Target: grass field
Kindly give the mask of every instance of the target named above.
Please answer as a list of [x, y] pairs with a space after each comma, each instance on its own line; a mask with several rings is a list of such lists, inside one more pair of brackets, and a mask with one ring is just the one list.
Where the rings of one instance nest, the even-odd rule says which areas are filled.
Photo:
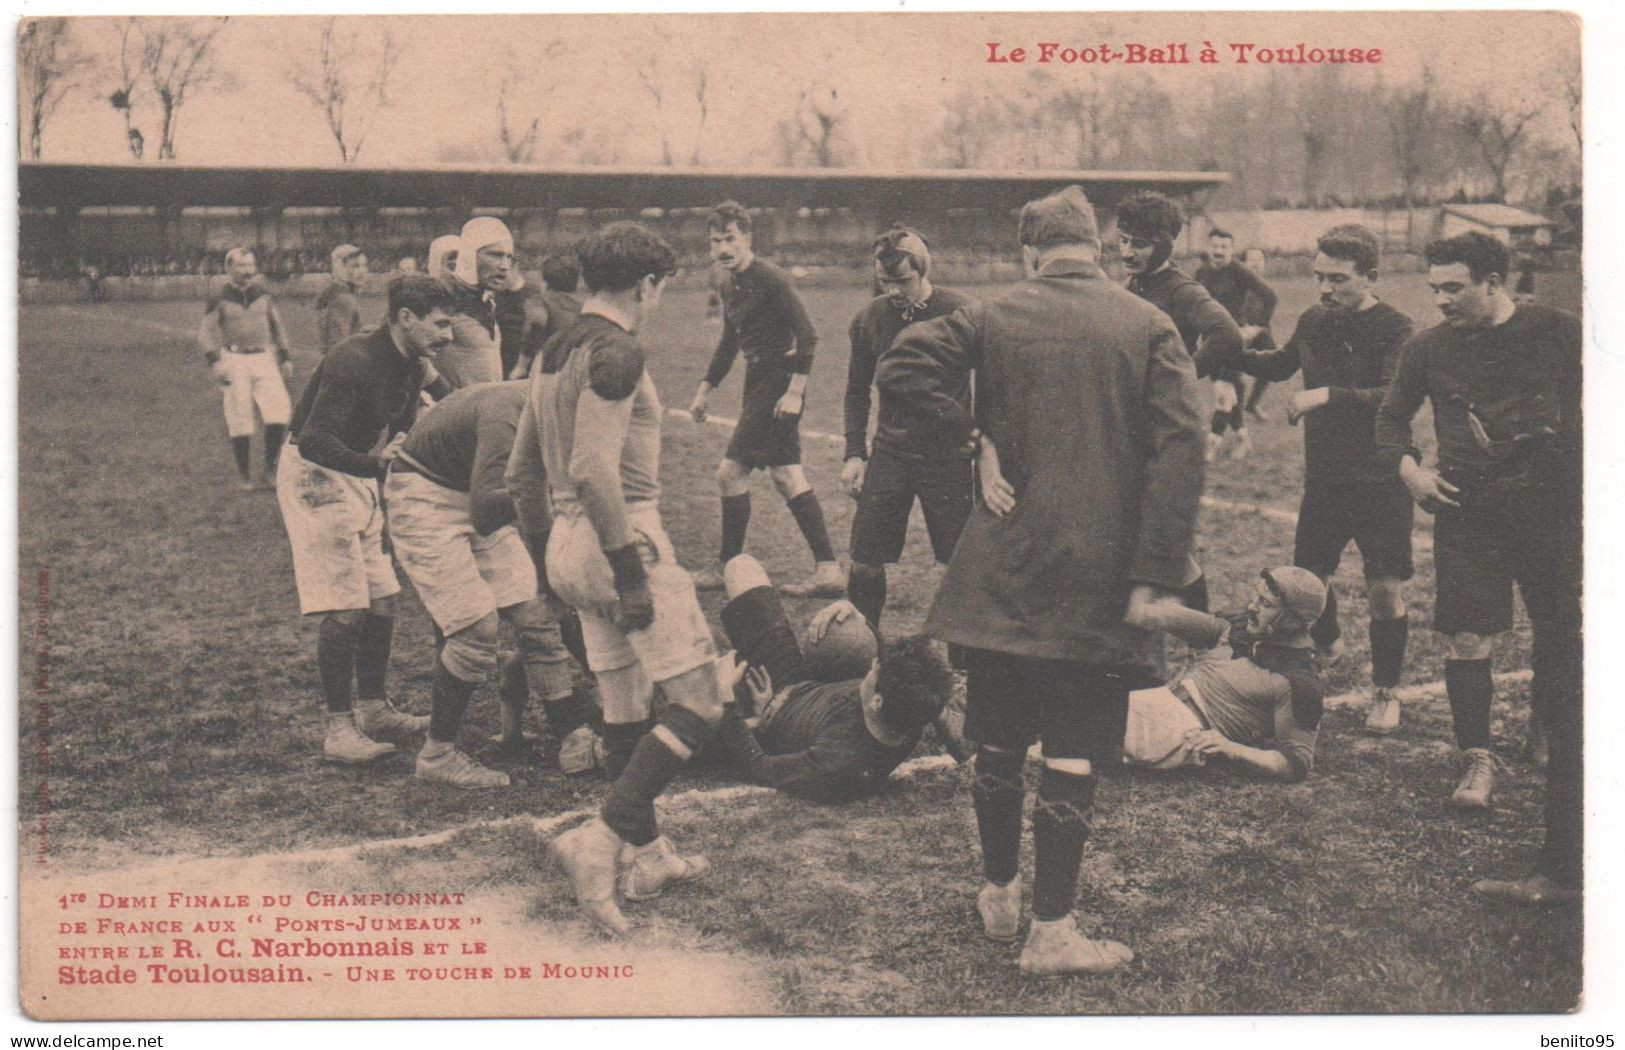
[[[1214, 772], [1166, 777], [1117, 774], [1104, 783], [1079, 909], [1141, 956], [1128, 972], [1098, 981], [1031, 982], [1015, 974], [1013, 952], [981, 941], [971, 908], [978, 870], [965, 771], [926, 770], [863, 804], [828, 809], [770, 797], [682, 808], [669, 819], [674, 835], [713, 854], [718, 874], [646, 912], [655, 942], [729, 954], [766, 980], [765, 1011], [887, 1013], [1545, 1011], [1573, 1008], [1580, 988], [1580, 914], [1505, 913], [1469, 899], [1472, 879], [1526, 870], [1539, 840], [1542, 775], [1515, 758], [1527, 711], [1526, 686], [1503, 688], [1494, 723], [1508, 768], [1491, 817], [1459, 819], [1445, 805], [1453, 781], [1448, 709], [1441, 698], [1408, 706], [1402, 732], [1380, 743], [1360, 735], [1358, 708], [1333, 709], [1323, 727], [1317, 771], [1307, 784], [1281, 789]], [[592, 805], [603, 781], [565, 778], [540, 764], [509, 765], [509, 791], [454, 794], [413, 781], [409, 752], [362, 771], [321, 763], [314, 624], [299, 620], [286, 538], [271, 493], [236, 493], [216, 392], [189, 338], [200, 309], [194, 303], [22, 308], [20, 319], [20, 559], [24, 698], [35, 695], [36, 609], [49, 589], [49, 726], [26, 700], [21, 716], [24, 831], [39, 820], [33, 799], [48, 746], [50, 867], [63, 874], [114, 869], [165, 857], [233, 856], [350, 844]], [[444, 860], [462, 880], [529, 896], [521, 921], [582, 937], [561, 878], [516, 824], [465, 832], [413, 864]], [[719, 520], [712, 472], [728, 437], [724, 428], [668, 420], [662, 468], [664, 516], [682, 560], [696, 568], [716, 556]], [[1261, 566], [1291, 560], [1291, 527], [1255, 513], [1205, 510], [1200, 552], [1218, 609], [1241, 604]], [[1210, 496], [1294, 511], [1301, 482], [1300, 434], [1281, 421], [1293, 381], [1270, 391], [1274, 422], [1254, 426], [1254, 457], [1210, 469]], [[685, 408], [717, 338], [698, 295], [673, 295], [649, 338], [652, 371], [668, 407]], [[840, 433], [846, 325], [863, 292], [816, 289], [806, 299], [824, 341], [809, 386], [804, 432]], [[427, 710], [432, 652], [429, 622], [408, 591], [396, 635], [392, 688], [406, 707]], [[763, 478], [758, 484], [749, 547], [779, 579], [811, 566], [788, 512]], [[1431, 632], [1431, 539], [1420, 516], [1408, 684], [1439, 680], [1444, 649]], [[1330, 675], [1329, 693], [1361, 688], [1369, 671], [1357, 554], [1351, 551], [1337, 582], [1350, 654]], [[920, 624], [929, 603], [929, 549], [917, 520], [886, 613], [895, 629]], [[853, 504], [837, 490], [840, 444], [807, 437], [804, 456], [843, 555]], [[298, 352], [295, 394], [314, 365], [314, 320], [308, 303], [284, 303]], [[1435, 318], [1419, 275], [1386, 281], [1382, 294], [1425, 325]], [[470, 709], [462, 744], [483, 759], [497, 718], [490, 690]], [[345, 878], [386, 882], [406, 847], [366, 853]], [[1307, 281], [1283, 281], [1277, 337], [1313, 297]], [[1527, 667], [1526, 628], [1497, 642], [1497, 671]], [[1579, 282], [1546, 281], [1553, 305], [1576, 308]], [[711, 401], [720, 416], [737, 405], [738, 370]], [[685, 774], [682, 789], [721, 785], [717, 772]]]

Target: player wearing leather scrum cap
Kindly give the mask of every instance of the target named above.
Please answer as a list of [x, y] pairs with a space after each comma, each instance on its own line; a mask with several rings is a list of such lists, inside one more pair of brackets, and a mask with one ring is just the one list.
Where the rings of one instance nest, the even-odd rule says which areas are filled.
[[[850, 540], [851, 563], [846, 596], [878, 630], [887, 594], [886, 566], [900, 560], [914, 502], [920, 503], [937, 563], [948, 564], [972, 505], [971, 461], [965, 449], [948, 444], [939, 432], [882, 392], [872, 447], [868, 431], [874, 375], [882, 356], [906, 325], [948, 315], [970, 300], [964, 295], [935, 285], [930, 278], [931, 258], [928, 243], [915, 231], [898, 224], [883, 234], [872, 244], [873, 275], [883, 291], [853, 318], [849, 332], [851, 347], [844, 405], [846, 450], [841, 478], [847, 492], [857, 501]], [[967, 371], [955, 383], [960, 397], [968, 408], [971, 399], [970, 379]]]
[[514, 267], [514, 241], [506, 225], [494, 217], [477, 217], [466, 222], [460, 235], [453, 275], [446, 283], [454, 302], [454, 341], [435, 356], [435, 369], [454, 390], [475, 383], [500, 381], [503, 377], [500, 332], [497, 326], [497, 296], [509, 287]]
[[[259, 277], [254, 249], [238, 247], [226, 253], [229, 282], [208, 302], [198, 335], [198, 344], [222, 393], [224, 415], [238, 473], [238, 487], [242, 492], [272, 485], [290, 419], [291, 405], [285, 382], [293, 375], [287, 334], [270, 294]], [[250, 455], [256, 407], [264, 424], [263, 470], [257, 483], [251, 472]]]
[[343, 244], [334, 248], [330, 254], [330, 263], [333, 279], [317, 298], [315, 305], [317, 311], [321, 353], [325, 354], [342, 340], [360, 331], [363, 325], [360, 303], [357, 297], [367, 272], [367, 257], [361, 249], [349, 244]]

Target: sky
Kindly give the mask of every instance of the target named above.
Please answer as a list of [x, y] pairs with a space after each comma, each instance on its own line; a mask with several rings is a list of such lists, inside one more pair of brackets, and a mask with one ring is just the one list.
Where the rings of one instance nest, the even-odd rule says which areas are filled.
[[[793, 111], [802, 90], [830, 92], [849, 117], [858, 161], [868, 167], [908, 167], [923, 162], [922, 143], [952, 97], [965, 90], [996, 95], [1019, 94], [1040, 67], [1057, 80], [1120, 72], [1128, 66], [1036, 65], [1036, 44], [1047, 40], [1069, 45], [1186, 42], [1193, 60], [1205, 41], [1221, 53], [1220, 65], [1143, 67], [1178, 98], [1269, 74], [1267, 65], [1236, 65], [1230, 42], [1383, 49], [1380, 65], [1349, 68], [1349, 75], [1400, 83], [1431, 64], [1444, 91], [1462, 95], [1484, 90], [1508, 99], [1533, 91], [1549, 93], [1553, 77], [1577, 55], [1578, 24], [1554, 12], [1323, 14], [1151, 14], [1054, 12], [1014, 14], [752, 14], [344, 17], [339, 34], [356, 40], [360, 66], [371, 64], [387, 31], [404, 49], [389, 94], [359, 157], [362, 165], [394, 166], [500, 157], [497, 148], [497, 85], [509, 78], [516, 125], [541, 119], [538, 164], [585, 157], [628, 164], [659, 163], [663, 135], [681, 164], [692, 157], [698, 115], [692, 85], [696, 69], [707, 70], [709, 112], [701, 141], [701, 165], [770, 165], [775, 159], [773, 124]], [[229, 78], [223, 88], [187, 103], [181, 115], [176, 149], [182, 164], [330, 164], [340, 159], [318, 111], [292, 88], [290, 70], [313, 67], [321, 17], [232, 18], [219, 43], [219, 65]], [[122, 117], [106, 102], [116, 76], [116, 21], [109, 18], [76, 18], [74, 32], [101, 60], [86, 85], [66, 98], [45, 132], [45, 160], [84, 162], [127, 161]], [[987, 62], [989, 42], [1032, 51], [1026, 64]], [[151, 94], [137, 108], [151, 158], [158, 139]], [[639, 71], [667, 92], [663, 111], [643, 88]], [[1553, 135], [1562, 132], [1556, 105], [1544, 119]]]

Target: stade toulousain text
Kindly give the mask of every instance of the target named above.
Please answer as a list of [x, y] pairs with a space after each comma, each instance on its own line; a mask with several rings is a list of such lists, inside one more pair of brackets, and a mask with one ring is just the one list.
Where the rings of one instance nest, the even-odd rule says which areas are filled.
[[1382, 63], [1382, 48], [1326, 47], [1299, 42], [1288, 46], [1263, 46], [1250, 42], [1227, 42], [1220, 48], [1204, 40], [1198, 49], [1181, 42], [1151, 45], [1137, 43], [1076, 47], [1054, 42], [1042, 42], [1029, 46], [1011, 47], [1002, 42], [986, 42], [988, 64], [1105, 64], [1148, 65], [1233, 64], [1331, 65], [1346, 64], [1369, 65]]

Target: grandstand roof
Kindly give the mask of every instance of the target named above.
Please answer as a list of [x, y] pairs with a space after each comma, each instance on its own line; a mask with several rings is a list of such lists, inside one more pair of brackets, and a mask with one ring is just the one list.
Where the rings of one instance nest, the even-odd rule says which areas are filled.
[[22, 162], [19, 167], [19, 202], [26, 207], [148, 206], [283, 207], [301, 205], [352, 207], [619, 208], [708, 206], [729, 196], [759, 207], [896, 206], [927, 194], [936, 208], [1015, 208], [1034, 197], [1071, 183], [1081, 183], [1095, 203], [1109, 207], [1128, 193], [1146, 189], [1180, 195], [1225, 184], [1230, 176], [1219, 172], [1131, 171], [1045, 171], [797, 169], [718, 170], [667, 168], [551, 168], [516, 166], [382, 168], [238, 167], [144, 164], [87, 165]]

